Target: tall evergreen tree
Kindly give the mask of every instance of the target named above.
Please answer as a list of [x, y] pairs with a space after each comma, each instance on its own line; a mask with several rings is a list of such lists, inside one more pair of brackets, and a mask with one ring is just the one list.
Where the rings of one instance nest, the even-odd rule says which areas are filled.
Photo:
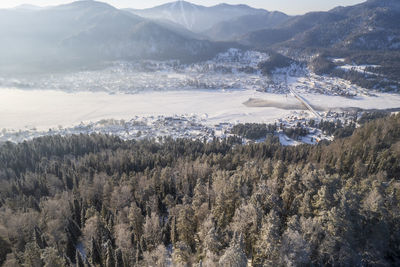
[[101, 253], [94, 238], [95, 237], [92, 237], [90, 243], [90, 254], [89, 252], [90, 260], [91, 264], [98, 266], [98, 265], [102, 266], [102, 262]]
[[82, 258], [82, 257], [81, 253], [77, 250], [76, 249], [76, 254], [75, 259], [76, 267], [85, 267], [84, 262]]
[[115, 250], [115, 267], [124, 267], [123, 256], [121, 251], [122, 250], [118, 248], [118, 249]]
[[108, 240], [106, 246], [107, 249], [106, 254], [106, 260], [105, 267], [114, 267], [116, 262], [114, 256], [115, 256], [114, 253], [111, 242], [112, 241]]

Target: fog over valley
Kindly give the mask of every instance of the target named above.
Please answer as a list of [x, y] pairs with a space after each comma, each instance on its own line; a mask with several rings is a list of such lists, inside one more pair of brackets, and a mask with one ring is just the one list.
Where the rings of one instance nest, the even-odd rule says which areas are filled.
[[0, 266], [77, 267], [183, 266], [187, 267], [332, 266], [400, 266], [400, 2], [396, 0], [370, 0], [301, 15], [253, 7], [251, 1], [235, 4], [224, 3], [212, 5], [178, 1], [141, 9], [116, 7], [107, 2], [85, 0], [45, 6], [24, 5], [0, 10]]

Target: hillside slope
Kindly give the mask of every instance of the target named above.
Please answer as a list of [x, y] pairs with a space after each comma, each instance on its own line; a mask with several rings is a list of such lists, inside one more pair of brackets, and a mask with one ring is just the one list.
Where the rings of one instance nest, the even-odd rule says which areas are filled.
[[159, 23], [142, 18], [129, 12], [117, 9], [104, 3], [92, 1], [79, 1], [70, 4], [40, 9], [12, 9], [0, 10], [0, 34], [2, 38], [0, 45], [0, 60], [5, 63], [0, 66], [0, 71], [29, 71], [63, 69], [67, 67], [86, 66], [97, 66], [103, 62], [111, 60], [152, 59], [178, 59], [186, 61], [198, 60], [214, 56], [217, 52], [226, 49], [225, 45], [196, 39], [171, 26], [163, 26]]
[[6, 143], [0, 146], [0, 263], [4, 266], [84, 266], [83, 262], [101, 266], [140, 266], [193, 265], [246, 266], [250, 261], [253, 266], [398, 266], [400, 262], [400, 192], [400, 114], [369, 123], [357, 130], [351, 137], [316, 146], [281, 147], [273, 138], [259, 144], [243, 145], [239, 139], [218, 140], [208, 143], [197, 140], [165, 138], [161, 143], [154, 140], [125, 141], [110, 135], [49, 136], [18, 144]]
[[254, 31], [270, 28], [273, 28], [281, 24], [286, 21], [291, 17], [281, 12], [266, 12], [262, 14], [257, 14], [247, 15], [236, 18], [218, 23], [202, 33], [207, 36], [213, 40], [221, 41], [230, 40], [234, 40], [244, 35]]
[[242, 38], [242, 43], [249, 44], [259, 47], [272, 46], [283, 46], [301, 48], [330, 48], [356, 50], [400, 50], [400, 30], [398, 26], [400, 22], [400, 10], [398, 1], [390, 0], [381, 1], [371, 0], [358, 5], [347, 7], [339, 7], [327, 12], [316, 12], [293, 18], [286, 23], [276, 28], [253, 32]]
[[184, 1], [177, 1], [158, 6], [156, 7], [142, 10], [132, 9], [127, 9], [131, 12], [142, 17], [154, 19], [166, 19], [181, 25], [191, 31], [199, 33], [204, 31], [223, 21], [227, 21], [236, 18], [247, 15], [256, 15], [268, 13], [267, 11], [260, 9], [255, 9], [245, 5], [238, 5], [220, 4], [215, 6], [209, 7], [194, 4]]

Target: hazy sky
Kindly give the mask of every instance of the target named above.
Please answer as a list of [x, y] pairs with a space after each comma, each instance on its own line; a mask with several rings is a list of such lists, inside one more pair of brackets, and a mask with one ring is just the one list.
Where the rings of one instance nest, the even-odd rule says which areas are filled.
[[[189, 0], [189, 2], [209, 6], [218, 4], [222, 2], [233, 4], [246, 4], [253, 7], [262, 8], [269, 10], [277, 10], [285, 12], [289, 14], [302, 14], [311, 11], [321, 11], [328, 10], [339, 5], [351, 5], [363, 2], [366, 0], [215, 0]], [[107, 2], [116, 7], [123, 8], [127, 7], [136, 8], [146, 8], [173, 1], [163, 0], [102, 0], [103, 2]], [[70, 0], [0, 0], [0, 8], [5, 8], [14, 7], [18, 5], [26, 3], [40, 6], [57, 5], [63, 3], [74, 2]]]

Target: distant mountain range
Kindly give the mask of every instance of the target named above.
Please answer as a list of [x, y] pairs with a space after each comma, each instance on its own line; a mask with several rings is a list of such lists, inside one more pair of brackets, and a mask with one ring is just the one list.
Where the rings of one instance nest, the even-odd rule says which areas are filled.
[[249, 47], [257, 49], [304, 48], [326, 49], [391, 51], [400, 49], [400, 0], [370, 0], [360, 4], [348, 7], [338, 7], [327, 12], [313, 12], [300, 16], [290, 16], [276, 11], [272, 12], [243, 5], [235, 5], [221, 4], [210, 7], [196, 5], [183, 1], [174, 2], [143, 10], [125, 9], [121, 10], [104, 3], [93, 1], [80, 1], [65, 5], [43, 8], [25, 5], [17, 8], [0, 10], [0, 34], [2, 38], [0, 44], [0, 71], [21, 69], [21, 65], [29, 71], [81, 66], [95, 66], [106, 61], [146, 59], [178, 59], [184, 61], [193, 61], [209, 59], [217, 53], [232, 47], [240, 48]]
[[370, 0], [354, 6], [346, 7], [338, 7], [328, 12], [315, 12], [291, 18], [277, 27], [270, 29], [265, 29], [249, 33], [242, 37], [240, 43], [251, 45], [255, 47], [262, 47], [271, 46], [278, 47], [315, 48], [332, 48], [354, 50], [400, 50], [400, 1], [396, 0]]
[[241, 46], [227, 43], [218, 43], [194, 37], [197, 35], [177, 25], [160, 21], [151, 20], [137, 16], [125, 10], [120, 10], [104, 3], [93, 1], [79, 1], [70, 4], [38, 9], [26, 6], [17, 8], [0, 10], [0, 34], [2, 38], [0, 44], [0, 71], [12, 71], [22, 70], [28, 72], [46, 70], [53, 70], [89, 66], [97, 66], [103, 62], [117, 60], [156, 59], [162, 60], [177, 59], [184, 61], [190, 61], [201, 60], [212, 57], [217, 53], [225, 50], [232, 46]]
[[220, 22], [203, 32], [203, 34], [212, 40], [220, 41], [235, 40], [240, 39], [240, 37], [250, 32], [259, 30], [264, 29], [269, 29], [281, 24], [289, 19], [290, 17], [283, 13], [279, 12], [264, 12], [266, 13], [258, 14], [246, 15], [236, 18], [225, 21]]
[[227, 21], [247, 15], [253, 15], [268, 14], [268, 11], [261, 9], [255, 9], [245, 5], [236, 5], [220, 4], [212, 7], [208, 7], [197, 5], [184, 1], [176, 1], [152, 8], [142, 10], [128, 9], [130, 12], [143, 17], [153, 19], [163, 19], [172, 21], [194, 32], [199, 33], [208, 30], [220, 22]]
[[276, 26], [287, 20], [289, 16], [281, 12], [270, 12], [266, 10], [253, 8], [246, 5], [237, 5], [221, 4], [209, 7], [201, 6], [184, 1], [177, 1], [152, 8], [140, 10], [130, 9], [126, 9], [134, 14], [147, 18], [168, 21], [175, 23], [193, 32], [200, 34], [199, 37], [217, 41], [231, 41], [236, 39], [240, 36], [253, 31], [269, 28]]

